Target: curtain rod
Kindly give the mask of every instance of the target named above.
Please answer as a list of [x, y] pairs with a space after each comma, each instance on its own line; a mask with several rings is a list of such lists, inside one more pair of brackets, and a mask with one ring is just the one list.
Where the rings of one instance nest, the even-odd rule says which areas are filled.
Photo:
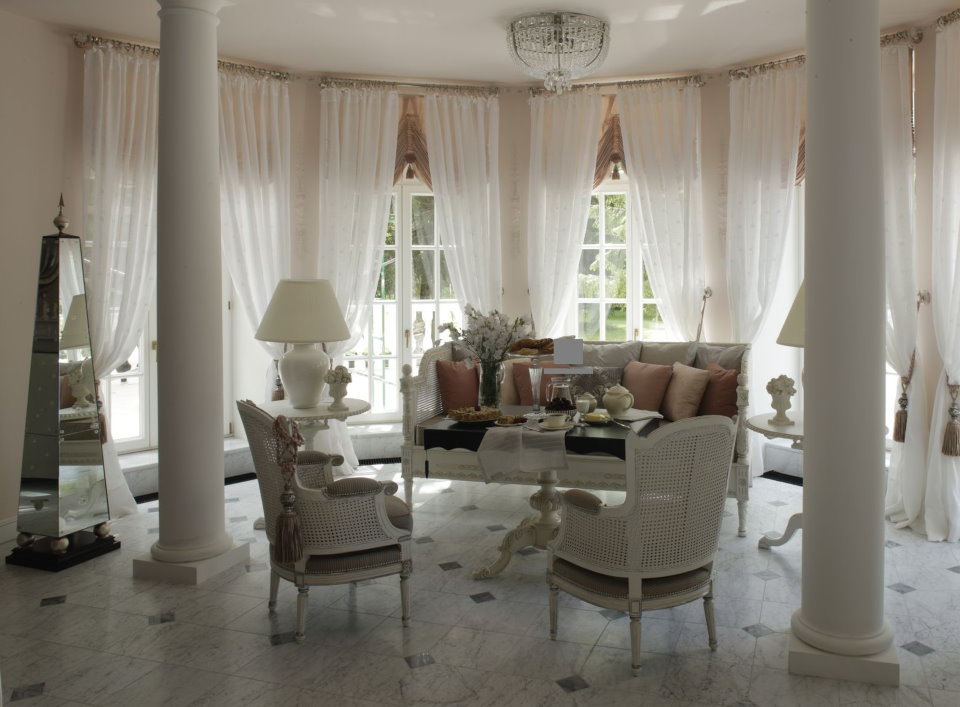
[[[643, 79], [623, 81], [597, 82], [576, 84], [571, 87], [570, 91], [590, 90], [610, 87], [621, 88], [644, 85], [659, 85], [676, 83], [698, 87], [702, 87], [706, 82], [703, 74], [681, 76]], [[554, 93], [541, 86], [528, 88], [530, 96], [537, 96]]]
[[[87, 48], [93, 46], [108, 47], [127, 52], [159, 56], [160, 48], [86, 34], [77, 34], [72, 36], [75, 44], [78, 48]], [[292, 77], [292, 73], [276, 71], [218, 59], [217, 64], [219, 70], [242, 73], [265, 78], [271, 78], [281, 81], [289, 81]]]
[[806, 56], [802, 54], [796, 56], [762, 63], [753, 65], [735, 68], [728, 71], [729, 77], [733, 79], [740, 79], [749, 77], [786, 66], [794, 64], [804, 64], [806, 60]]
[[349, 88], [394, 88], [399, 89], [405, 87], [424, 89], [430, 92], [441, 93], [451, 93], [465, 95], [493, 96], [500, 94], [500, 88], [487, 86], [475, 86], [447, 84], [436, 84], [416, 82], [395, 82], [380, 80], [352, 78], [341, 78], [325, 76], [320, 76], [315, 80], [320, 88], [332, 87]]
[[960, 21], [960, 8], [938, 18], [936, 23], [939, 28], [945, 27], [958, 21]]

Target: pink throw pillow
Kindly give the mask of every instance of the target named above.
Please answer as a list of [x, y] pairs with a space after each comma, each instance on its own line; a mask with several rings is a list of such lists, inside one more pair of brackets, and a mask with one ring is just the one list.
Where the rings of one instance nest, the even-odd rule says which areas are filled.
[[710, 377], [706, 370], [694, 368], [675, 361], [673, 365], [673, 373], [661, 404], [661, 411], [666, 419], [676, 421], [696, 416]]
[[720, 415], [732, 417], [738, 414], [737, 399], [738, 371], [724, 368], [716, 363], [709, 362], [706, 369], [709, 375], [708, 383], [700, 404], [699, 415]]
[[437, 360], [436, 369], [441, 398], [442, 407], [444, 412], [457, 408], [476, 406], [478, 402], [479, 370], [477, 366], [468, 367], [467, 361], [453, 361]]
[[666, 391], [673, 375], [673, 370], [672, 366], [631, 361], [624, 368], [622, 384], [634, 397], [633, 407], [637, 409], [655, 411], [659, 410]]

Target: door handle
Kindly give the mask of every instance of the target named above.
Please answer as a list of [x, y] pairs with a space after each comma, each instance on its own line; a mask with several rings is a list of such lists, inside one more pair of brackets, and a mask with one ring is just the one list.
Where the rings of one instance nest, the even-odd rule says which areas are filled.
[[410, 345], [410, 340], [411, 330], [409, 329], [405, 329], [404, 331], [404, 335], [405, 347], [409, 349]]

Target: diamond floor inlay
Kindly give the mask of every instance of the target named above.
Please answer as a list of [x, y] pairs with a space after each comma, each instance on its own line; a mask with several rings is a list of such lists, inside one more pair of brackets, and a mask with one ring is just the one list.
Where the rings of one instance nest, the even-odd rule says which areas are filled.
[[[255, 479], [228, 486], [224, 494], [235, 500], [223, 510], [236, 541], [250, 540], [248, 560], [196, 587], [133, 579], [133, 561], [148, 552], [156, 539], [157, 500], [138, 506], [138, 513], [110, 522], [123, 542], [121, 549], [53, 574], [0, 562], [0, 668], [3, 704], [108, 707], [283, 705], [553, 707], [687, 707], [694, 705], [829, 707], [896, 705], [960, 705], [960, 619], [956, 619], [960, 586], [960, 543], [929, 543], [923, 535], [885, 523], [884, 615], [894, 629], [902, 687], [864, 686], [788, 673], [790, 617], [799, 606], [803, 536], [769, 550], [758, 549], [756, 539], [767, 529], [781, 530], [791, 514], [802, 511], [802, 488], [756, 477], [750, 490], [746, 537], [738, 537], [736, 499], [726, 499], [714, 569], [717, 653], [708, 650], [702, 600], [668, 610], [643, 610], [640, 677], [631, 676], [629, 620], [624, 612], [583, 603], [560, 591], [558, 640], [550, 640], [545, 549], [522, 547], [495, 577], [476, 582], [471, 576], [495, 557], [505, 534], [530, 513], [528, 501], [536, 486], [415, 479], [409, 627], [402, 626], [398, 575], [349, 584], [310, 588], [304, 643], [295, 642], [297, 588], [281, 579], [276, 609], [269, 612], [270, 548], [264, 530], [251, 530], [251, 519], [264, 515]], [[358, 476], [403, 484], [399, 463], [359, 467]], [[594, 491], [610, 507], [622, 502], [623, 492]], [[41, 600], [66, 597], [67, 601], [41, 606]], [[4, 555], [15, 546], [12, 540], [0, 546]]]
[[66, 595], [62, 595], [58, 596], [55, 596], [43, 598], [40, 602], [40, 606], [49, 606], [53, 605], [62, 604], [66, 602]]

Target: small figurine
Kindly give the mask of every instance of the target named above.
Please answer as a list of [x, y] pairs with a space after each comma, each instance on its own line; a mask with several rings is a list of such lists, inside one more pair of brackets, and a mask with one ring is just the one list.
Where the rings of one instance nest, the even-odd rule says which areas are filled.
[[325, 373], [324, 381], [328, 384], [330, 395], [334, 400], [327, 409], [337, 411], [343, 411], [348, 409], [348, 406], [342, 402], [347, 392], [347, 385], [352, 382], [352, 377], [348, 369], [344, 365], [339, 365]]

